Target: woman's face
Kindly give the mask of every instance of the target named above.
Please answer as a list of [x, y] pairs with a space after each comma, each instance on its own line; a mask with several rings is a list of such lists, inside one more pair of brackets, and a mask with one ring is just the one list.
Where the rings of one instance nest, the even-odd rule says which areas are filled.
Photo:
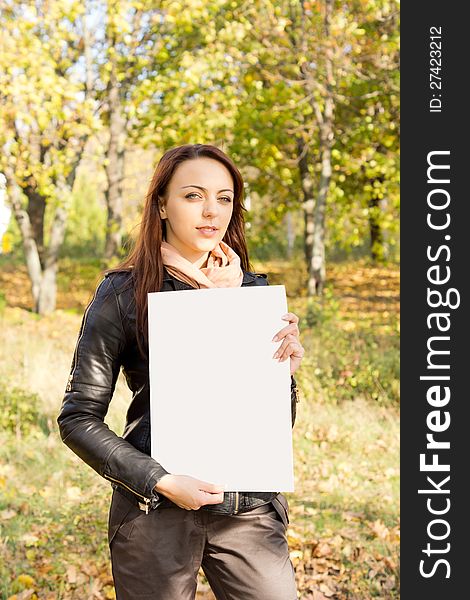
[[[187, 160], [178, 166], [171, 179], [167, 189], [167, 203], [159, 209], [161, 218], [166, 220], [166, 241], [178, 249], [181, 254], [198, 268], [205, 266], [209, 254], [223, 238], [228, 227], [233, 212], [234, 184], [229, 170], [219, 161], [205, 157]], [[205, 226], [212, 226], [217, 229], [213, 232], [200, 230]]]

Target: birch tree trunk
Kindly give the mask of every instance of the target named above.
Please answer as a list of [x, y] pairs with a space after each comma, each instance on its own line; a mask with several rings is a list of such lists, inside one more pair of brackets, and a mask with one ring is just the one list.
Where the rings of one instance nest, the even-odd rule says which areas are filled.
[[326, 205], [331, 178], [332, 169], [331, 166], [331, 141], [333, 138], [333, 125], [332, 120], [326, 118], [323, 125], [324, 131], [320, 135], [321, 157], [321, 172], [317, 198], [314, 209], [314, 223], [312, 255], [308, 271], [308, 296], [311, 296], [322, 293], [326, 278], [325, 255], [325, 225]]
[[286, 226], [287, 250], [287, 258], [290, 259], [293, 254], [295, 242], [295, 229], [292, 212], [286, 212], [286, 220], [285, 218]]
[[299, 159], [298, 164], [299, 164], [300, 178], [303, 196], [303, 200], [302, 204], [304, 220], [304, 253], [307, 266], [311, 264], [313, 254], [314, 234], [314, 222], [315, 200], [313, 195], [314, 187], [314, 182], [308, 168], [307, 147], [300, 138], [297, 143]]
[[[65, 234], [67, 214], [71, 196], [71, 189], [64, 185], [62, 189], [62, 202], [55, 210], [51, 227], [49, 245], [43, 248], [43, 255], [41, 260], [38, 244], [36, 240], [36, 232], [39, 225], [33, 228], [28, 211], [24, 208], [21, 188], [16, 183], [13, 170], [6, 169], [6, 175], [8, 194], [13, 213], [21, 233], [26, 264], [28, 273], [31, 283], [31, 291], [33, 299], [33, 311], [42, 315], [48, 314], [54, 311], [56, 307], [56, 280], [58, 264], [59, 251], [64, 239]], [[43, 233], [44, 221], [41, 228]]]
[[31, 289], [34, 305], [34, 311], [36, 311], [41, 286], [42, 270], [38, 248], [34, 236], [32, 225], [27, 211], [23, 208], [20, 188], [16, 185], [14, 173], [5, 168], [5, 174], [7, 182], [7, 194], [17, 223], [21, 234], [26, 264], [31, 284]]
[[118, 256], [122, 242], [122, 210], [123, 206], [122, 189], [122, 184], [124, 177], [124, 151], [126, 124], [122, 112], [119, 88], [119, 83], [117, 79], [116, 64], [113, 62], [108, 89], [109, 123], [109, 140], [106, 152], [106, 166], [107, 188], [105, 192], [105, 196], [107, 207], [107, 217], [105, 251], [105, 258], [109, 260], [114, 256]]
[[306, 67], [301, 69], [319, 131], [319, 137], [318, 144], [321, 168], [316, 194], [308, 167], [307, 153], [300, 143], [299, 148], [299, 166], [304, 197], [303, 203], [305, 224], [305, 253], [307, 265], [307, 296], [319, 295], [322, 293], [326, 277], [325, 256], [325, 226], [326, 204], [332, 175], [331, 152], [334, 141], [334, 112], [335, 106], [334, 91], [334, 64], [332, 42], [330, 38], [330, 24], [334, 0], [325, 0], [324, 7], [323, 35], [324, 39], [323, 50], [324, 85], [319, 86], [311, 70]]

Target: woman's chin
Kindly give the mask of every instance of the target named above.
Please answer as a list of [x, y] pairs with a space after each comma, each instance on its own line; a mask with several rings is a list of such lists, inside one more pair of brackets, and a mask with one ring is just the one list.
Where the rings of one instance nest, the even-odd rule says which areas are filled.
[[208, 239], [206, 240], [198, 240], [196, 247], [201, 251], [209, 252], [213, 250], [218, 245], [219, 241], [218, 239]]

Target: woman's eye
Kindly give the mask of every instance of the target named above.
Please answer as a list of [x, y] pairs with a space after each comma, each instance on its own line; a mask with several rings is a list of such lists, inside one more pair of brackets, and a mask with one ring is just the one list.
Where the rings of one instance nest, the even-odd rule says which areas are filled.
[[[197, 193], [190, 193], [186, 195], [185, 198], [198, 197], [199, 197]], [[230, 197], [226, 197], [227, 196], [219, 198], [222, 199], [229, 203], [232, 201]]]

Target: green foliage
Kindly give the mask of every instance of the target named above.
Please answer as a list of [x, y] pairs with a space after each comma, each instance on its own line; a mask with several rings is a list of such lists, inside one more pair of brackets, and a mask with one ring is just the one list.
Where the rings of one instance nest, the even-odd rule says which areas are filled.
[[363, 333], [359, 336], [355, 333], [341, 331], [340, 333], [333, 327], [323, 329], [317, 339], [318, 348], [317, 361], [314, 371], [318, 384], [322, 389], [329, 400], [335, 404], [354, 399], [359, 396], [364, 397], [384, 405], [399, 405], [399, 372], [398, 361], [399, 349], [398, 340], [388, 337], [378, 336], [371, 332]]
[[96, 187], [90, 179], [82, 175], [77, 179], [69, 212], [64, 242], [61, 250], [62, 256], [99, 256], [103, 254], [106, 220], [106, 210], [98, 201], [98, 193]]
[[[337, 142], [332, 152], [333, 166], [333, 180], [330, 193], [327, 223], [328, 236], [331, 243], [350, 252], [367, 244], [368, 250], [381, 262], [397, 260], [398, 253], [399, 209], [400, 205], [399, 188], [399, 72], [398, 68], [399, 46], [399, 33], [398, 12], [393, 4], [388, 2], [374, 2], [364, 14], [356, 13], [353, 18], [362, 18], [365, 34], [361, 43], [364, 51], [357, 77], [350, 78], [344, 85], [345, 99], [337, 105]], [[382, 238], [371, 245], [371, 230], [375, 225], [379, 228]]]
[[285, 258], [287, 254], [287, 241], [284, 230], [280, 226], [271, 227], [267, 226], [263, 227], [261, 226], [256, 228], [256, 231], [247, 235], [247, 242], [249, 255], [251, 260], [255, 260], [263, 262], [273, 259]]
[[0, 55], [0, 87], [2, 91], [2, 101], [0, 105], [0, 118], [4, 124], [0, 130], [0, 143], [5, 150], [0, 156], [0, 171], [10, 172], [15, 181], [8, 184], [32, 191], [40, 198], [48, 203], [64, 202], [64, 192], [67, 178], [72, 175], [84, 140], [96, 126], [93, 103], [89, 98], [84, 98], [84, 80], [78, 76], [77, 64], [82, 58], [83, 40], [79, 28], [79, 23], [85, 10], [84, 5], [74, 0], [66, 3], [56, 0], [47, 3], [39, 2], [32, 7], [19, 0], [11, 1], [3, 17], [2, 45]]
[[[249, 188], [270, 199], [270, 204], [257, 207], [258, 221], [254, 223], [259, 238], [270, 237], [269, 229], [278, 226], [285, 207], [298, 207], [303, 199], [298, 163], [300, 144], [308, 144], [306, 157], [312, 197], [317, 195], [322, 158], [319, 143], [321, 123], [317, 115], [324, 110], [328, 78], [326, 65], [327, 57], [332, 60], [334, 114], [331, 185], [328, 197], [326, 217], [326, 251], [339, 250], [351, 253], [360, 248], [370, 253], [370, 228], [377, 223], [385, 238], [374, 246], [375, 253], [384, 260], [393, 260], [397, 255], [399, 197], [398, 192], [398, 167], [399, 155], [398, 132], [398, 23], [395, 3], [386, 2], [337, 4], [332, 13], [330, 39], [323, 35], [324, 3], [287, 3], [281, 6], [268, 0], [259, 0], [251, 4], [248, 16], [253, 29], [239, 46], [245, 50], [246, 62], [243, 77], [243, 96], [230, 149], [238, 161], [250, 171], [255, 169]], [[248, 12], [237, 7], [234, 12], [240, 21]], [[371, 206], [377, 200], [380, 207]], [[300, 48], [306, 49], [304, 56]]]
[[[81, 22], [88, 8], [82, 3], [53, 1], [42, 11], [43, 1], [29, 12], [21, 0], [15, 0], [6, 12], [0, 81], [7, 100], [0, 112], [6, 123], [2, 138], [7, 151], [0, 163], [13, 169], [17, 183], [24, 188], [28, 180], [48, 203], [47, 216], [52, 221], [54, 202], [64, 200], [63, 183], [74, 171], [83, 139], [103, 130], [91, 146], [88, 179], [76, 186], [63, 254], [97, 255], [102, 252], [105, 222], [94, 185], [103, 163], [103, 151], [110, 121], [108, 86], [114, 76], [119, 83], [119, 110], [126, 123], [126, 145], [155, 149], [158, 155], [171, 146], [188, 142], [215, 143], [231, 155], [242, 172], [253, 200], [248, 216], [251, 226], [249, 247], [256, 260], [287, 256], [286, 233], [281, 224], [287, 211], [299, 209], [304, 198], [299, 168], [299, 151], [303, 144], [308, 144], [306, 160], [314, 197], [317, 193], [321, 163], [318, 114], [325, 108], [326, 56], [332, 55], [334, 102], [333, 169], [325, 219], [327, 252], [370, 252], [370, 228], [375, 222], [384, 235], [373, 250], [383, 261], [398, 257], [398, 212], [399, 109], [398, 82], [399, 22], [396, 2], [348, 2], [333, 9], [329, 39], [323, 33], [324, 4], [255, 0], [250, 3], [212, 0], [190, 3], [166, 0], [159, 4], [138, 0], [118, 0], [97, 3], [94, 26], [87, 33], [92, 46], [99, 31], [104, 35], [93, 56], [94, 85], [85, 91], [84, 70], [75, 67], [86, 58]], [[296, 249], [303, 247], [303, 221], [296, 221]], [[15, 251], [19, 248], [19, 231], [13, 226]], [[15, 120], [26, 125], [15, 132]]]
[[15, 387], [10, 389], [8, 384], [2, 380], [0, 387], [0, 430], [12, 433], [18, 437], [30, 435], [33, 433], [49, 433], [50, 428], [48, 419], [44, 414], [42, 403], [38, 395]]
[[6, 297], [4, 292], [2, 291], [0, 291], [0, 317], [4, 317], [3, 316], [7, 302], [6, 301]]
[[340, 314], [340, 302], [327, 285], [322, 297], [314, 297], [307, 300], [305, 311], [301, 318], [301, 335], [306, 338], [308, 347], [302, 369], [302, 376], [310, 368], [314, 376], [314, 388], [321, 391], [322, 398], [327, 402], [337, 404], [360, 397], [364, 398], [385, 406], [399, 406], [399, 337], [396, 331], [390, 327], [387, 333], [377, 332], [373, 323], [356, 326], [351, 332], [344, 325], [345, 318]]
[[305, 326], [310, 329], [315, 328], [321, 329], [328, 324], [335, 318], [337, 318], [339, 309], [339, 302], [335, 297], [330, 288], [326, 287], [321, 297], [312, 297], [307, 299], [307, 305], [305, 319]]
[[10, 241], [11, 247], [9, 252], [4, 254], [0, 256], [0, 259], [5, 261], [16, 260], [21, 257], [23, 259], [23, 245], [21, 236], [16, 219], [12, 217], [9, 222], [7, 230], [5, 235], [8, 235]]

